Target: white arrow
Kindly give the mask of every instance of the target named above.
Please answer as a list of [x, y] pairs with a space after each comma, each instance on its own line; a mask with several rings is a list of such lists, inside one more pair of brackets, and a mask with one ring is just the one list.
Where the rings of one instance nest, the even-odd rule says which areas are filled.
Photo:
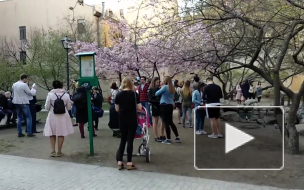
[[226, 154], [235, 149], [256, 138], [254, 138], [254, 137], [245, 133], [226, 123], [225, 126], [226, 133], [225, 144], [225, 152]]

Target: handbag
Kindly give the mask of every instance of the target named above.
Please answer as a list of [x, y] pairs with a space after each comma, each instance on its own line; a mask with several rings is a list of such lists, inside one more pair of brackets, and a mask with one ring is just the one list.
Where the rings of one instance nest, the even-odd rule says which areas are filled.
[[93, 106], [92, 107], [92, 108], [96, 116], [99, 118], [103, 117], [104, 111], [103, 109]]
[[136, 92], [134, 92], [135, 98], [135, 107], [137, 120], [137, 124], [136, 135], [138, 135], [138, 136], [142, 134], [142, 128], [140, 124], [138, 124], [138, 120], [137, 109], [137, 103], [136, 98], [137, 100]]

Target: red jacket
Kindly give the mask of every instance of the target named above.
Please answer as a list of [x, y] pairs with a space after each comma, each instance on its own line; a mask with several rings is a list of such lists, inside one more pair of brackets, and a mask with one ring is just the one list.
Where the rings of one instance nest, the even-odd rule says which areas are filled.
[[149, 88], [149, 84], [147, 84], [149, 83], [145, 84], [144, 88], [142, 90], [141, 83], [138, 87], [138, 90], [139, 94], [140, 102], [148, 102], [149, 100], [148, 92]]

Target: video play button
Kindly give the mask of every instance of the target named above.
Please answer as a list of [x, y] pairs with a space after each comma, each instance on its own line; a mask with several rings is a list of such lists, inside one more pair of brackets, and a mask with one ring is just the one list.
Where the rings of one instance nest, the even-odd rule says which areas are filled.
[[226, 123], [225, 126], [226, 135], [225, 142], [225, 152], [226, 154], [235, 149], [254, 139], [254, 137], [245, 133]]

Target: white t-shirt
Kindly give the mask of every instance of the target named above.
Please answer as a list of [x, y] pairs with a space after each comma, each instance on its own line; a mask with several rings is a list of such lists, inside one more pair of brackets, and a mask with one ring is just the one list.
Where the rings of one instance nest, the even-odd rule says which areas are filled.
[[175, 90], [179, 96], [179, 97], [178, 101], [175, 102], [180, 103], [182, 102], [181, 92], [181, 88], [180, 87], [176, 87]]
[[117, 90], [111, 89], [111, 101], [114, 102], [116, 96], [119, 91], [116, 89]]
[[249, 91], [249, 93], [254, 93], [254, 87], [252, 86], [250, 86]]

